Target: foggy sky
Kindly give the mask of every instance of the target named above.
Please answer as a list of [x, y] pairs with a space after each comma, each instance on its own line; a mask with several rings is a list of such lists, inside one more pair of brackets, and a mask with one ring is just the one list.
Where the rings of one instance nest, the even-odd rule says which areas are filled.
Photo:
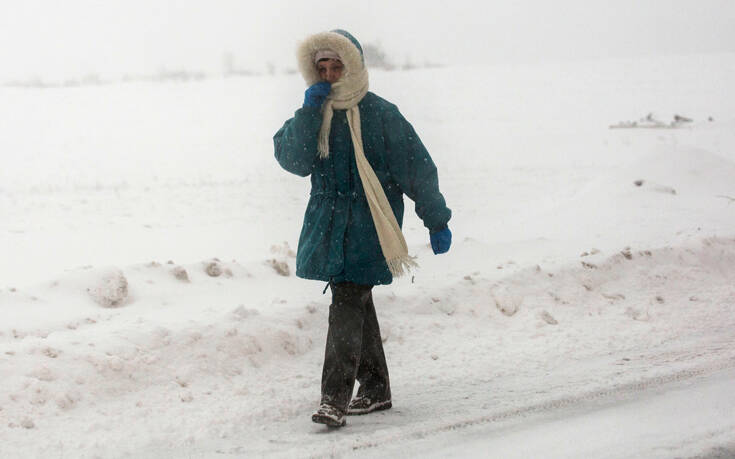
[[0, 17], [0, 79], [33, 77], [56, 78], [94, 73], [104, 76], [156, 73], [161, 70], [185, 70], [221, 73], [224, 54], [231, 53], [239, 67], [264, 70], [270, 61], [279, 69], [295, 67], [294, 50], [299, 40], [310, 33], [337, 28], [349, 29], [362, 43], [380, 43], [396, 65], [410, 59], [416, 63], [532, 62], [541, 59], [572, 59], [703, 52], [735, 52], [735, 3], [731, 0], [587, 0], [415, 1], [375, 0], [368, 2], [274, 0], [257, 2], [229, 0], [72, 0], [58, 1], [21, 0], [1, 2]]

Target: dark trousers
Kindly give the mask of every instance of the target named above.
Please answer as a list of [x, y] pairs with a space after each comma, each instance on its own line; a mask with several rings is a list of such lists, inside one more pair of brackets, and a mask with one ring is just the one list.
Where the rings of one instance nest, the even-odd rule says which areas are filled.
[[391, 398], [388, 371], [371, 291], [373, 286], [345, 282], [332, 285], [332, 304], [330, 305], [329, 322], [322, 379], [322, 403], [327, 403], [345, 411], [352, 397], [355, 379], [361, 384], [357, 395], [366, 395], [375, 400], [387, 400]]

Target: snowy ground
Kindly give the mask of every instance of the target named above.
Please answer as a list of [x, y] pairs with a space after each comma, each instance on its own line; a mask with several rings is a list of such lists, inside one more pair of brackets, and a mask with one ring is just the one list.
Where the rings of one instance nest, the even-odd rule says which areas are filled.
[[[581, 457], [726, 457], [735, 455], [735, 402], [730, 389], [735, 381], [735, 168], [735, 54], [512, 66], [452, 68], [371, 74], [372, 90], [396, 103], [418, 131], [438, 165], [442, 189], [453, 212], [454, 245], [448, 255], [432, 256], [426, 232], [408, 201], [404, 228], [410, 249], [422, 266], [413, 279], [374, 289], [393, 384], [394, 410], [348, 420], [348, 427], [334, 432], [309, 422], [317, 403], [329, 298], [321, 294], [323, 284], [280, 275], [285, 265], [293, 273], [295, 248], [308, 192], [308, 181], [281, 171], [272, 156], [271, 136], [304, 98], [300, 77], [213, 79], [191, 83], [143, 83], [63, 89], [0, 89], [0, 339], [0, 457], [414, 456]], [[607, 129], [610, 124], [641, 118], [650, 112], [667, 122], [677, 113], [695, 121], [680, 129]]]

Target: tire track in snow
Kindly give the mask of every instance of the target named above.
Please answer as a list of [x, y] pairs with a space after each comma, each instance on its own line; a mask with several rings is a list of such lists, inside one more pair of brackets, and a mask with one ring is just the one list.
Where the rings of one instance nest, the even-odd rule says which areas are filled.
[[[646, 378], [636, 381], [593, 390], [570, 396], [558, 398], [513, 409], [492, 413], [487, 415], [457, 420], [398, 434], [373, 434], [370, 441], [357, 441], [343, 448], [336, 449], [332, 443], [329, 453], [333, 456], [353, 452], [365, 451], [391, 443], [394, 447], [396, 442], [408, 442], [422, 439], [435, 435], [486, 424], [498, 424], [499, 429], [503, 423], [516, 421], [533, 416], [549, 415], [559, 410], [592, 403], [626, 400], [643, 393], [688, 380], [705, 377], [716, 372], [735, 368], [735, 355], [727, 358], [689, 369], [677, 371], [669, 374]], [[324, 452], [310, 455], [312, 457], [323, 457]]]

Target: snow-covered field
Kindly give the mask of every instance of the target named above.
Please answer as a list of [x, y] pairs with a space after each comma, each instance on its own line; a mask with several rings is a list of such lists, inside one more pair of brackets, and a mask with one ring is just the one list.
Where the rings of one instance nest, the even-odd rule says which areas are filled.
[[[311, 423], [310, 414], [317, 405], [329, 299], [323, 284], [294, 278], [294, 253], [309, 189], [307, 180], [283, 172], [273, 158], [271, 136], [303, 101], [303, 84], [298, 76], [213, 79], [188, 83], [140, 83], [59, 89], [0, 89], [0, 457], [136, 457], [364, 456], [627, 457], [735, 456], [735, 204], [735, 54], [721, 54], [503, 66], [475, 66], [370, 74], [373, 91], [397, 104], [416, 128], [440, 169], [440, 184], [453, 214], [454, 245], [447, 255], [433, 256], [427, 234], [408, 202], [404, 228], [409, 247], [422, 267], [413, 277], [374, 290], [391, 375], [394, 409], [348, 420], [347, 427], [334, 431]], [[642, 118], [650, 112], [667, 123], [676, 114], [694, 119], [678, 129], [609, 129], [610, 124]]]

